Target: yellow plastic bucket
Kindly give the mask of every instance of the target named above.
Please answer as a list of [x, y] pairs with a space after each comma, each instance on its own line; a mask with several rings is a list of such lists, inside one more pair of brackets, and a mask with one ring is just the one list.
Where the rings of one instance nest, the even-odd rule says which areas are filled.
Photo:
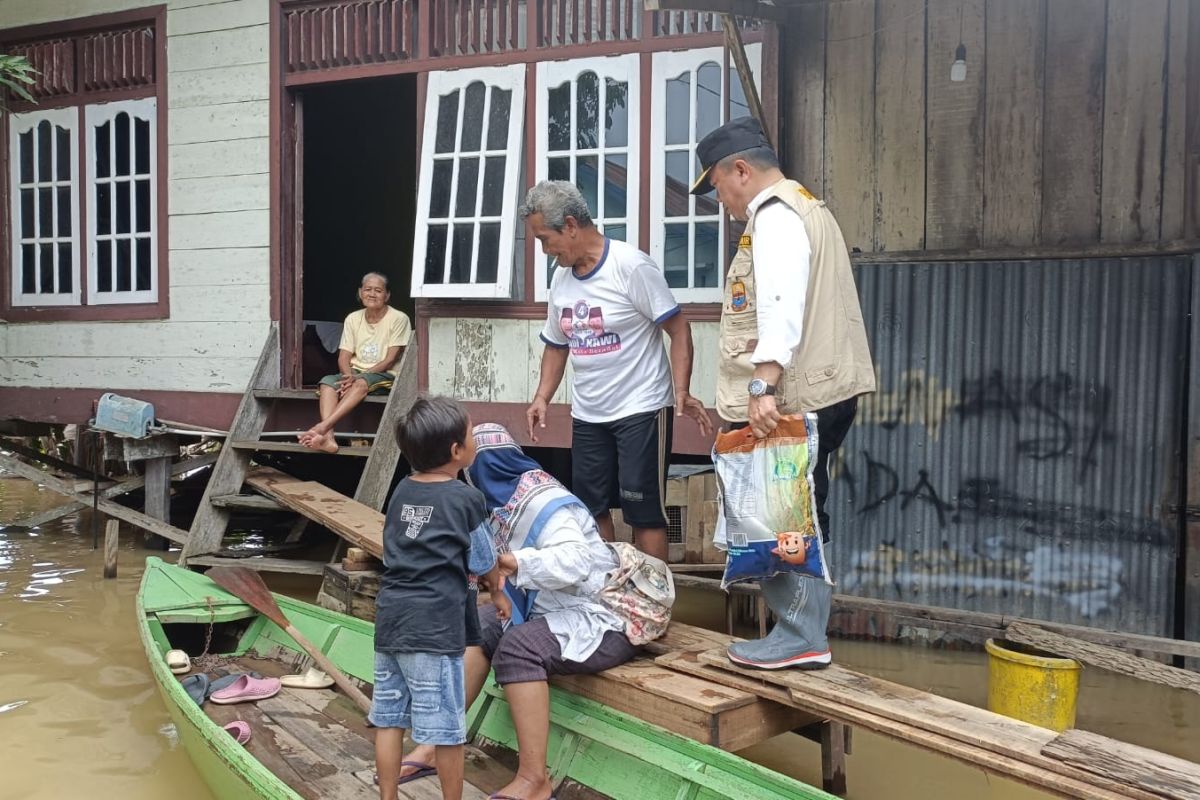
[[1051, 655], [1017, 643], [988, 639], [985, 644], [989, 657], [988, 707], [991, 711], [1059, 732], [1074, 727], [1081, 666], [1076, 660]]

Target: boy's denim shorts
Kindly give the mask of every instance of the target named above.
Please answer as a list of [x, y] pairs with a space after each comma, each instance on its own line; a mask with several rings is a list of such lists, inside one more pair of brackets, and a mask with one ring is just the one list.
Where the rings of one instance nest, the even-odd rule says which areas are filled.
[[458, 745], [466, 742], [465, 698], [463, 656], [421, 653], [394, 653], [375, 651], [373, 703], [368, 718], [372, 725], [382, 728], [402, 728], [411, 731], [412, 740], [418, 744]]

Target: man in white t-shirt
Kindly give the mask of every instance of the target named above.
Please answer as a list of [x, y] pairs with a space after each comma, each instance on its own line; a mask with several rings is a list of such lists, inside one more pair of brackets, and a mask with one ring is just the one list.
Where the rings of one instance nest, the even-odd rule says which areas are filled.
[[338, 355], [339, 373], [324, 376], [319, 383], [319, 404], [320, 422], [298, 437], [300, 442], [311, 449], [334, 453], [339, 449], [333, 434], [335, 424], [363, 401], [366, 395], [387, 393], [391, 389], [399, 360], [411, 337], [412, 327], [407, 315], [387, 304], [390, 297], [386, 276], [372, 271], [362, 278], [358, 295], [363, 308], [350, 313], [345, 319]]
[[[527, 413], [529, 438], [536, 443], [535, 429], [545, 427], [548, 403], [562, 381], [569, 358], [573, 368], [572, 403], [573, 430], [572, 453], [573, 491], [595, 516], [602, 536], [610, 542], [615, 535], [609, 509], [619, 506], [634, 531], [636, 545], [649, 555], [667, 560], [665, 480], [672, 447], [673, 416], [691, 416], [706, 437], [712, 430], [711, 421], [701, 402], [689, 394], [693, 351], [690, 328], [656, 264], [645, 254], [627, 243], [606, 238], [594, 225], [586, 202], [576, 186], [566, 181], [542, 181], [529, 191], [520, 212], [531, 234], [558, 264], [550, 286], [539, 384]], [[661, 335], [665, 330], [671, 341], [670, 362]]]

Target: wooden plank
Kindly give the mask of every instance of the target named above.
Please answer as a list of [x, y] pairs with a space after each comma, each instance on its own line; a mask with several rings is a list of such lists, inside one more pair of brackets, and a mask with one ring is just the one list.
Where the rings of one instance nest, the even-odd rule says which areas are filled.
[[[168, 148], [169, 168], [168, 175], [171, 181], [188, 178], [224, 177], [265, 173], [269, 167], [269, 138], [264, 136], [223, 141], [214, 141], [172, 145]], [[192, 246], [176, 240], [172, 232], [171, 248], [187, 249]]]
[[880, 251], [918, 249], [924, 246], [925, 172], [926, 157], [925, 142], [925, 48], [926, 22], [924, 12], [925, 0], [879, 0], [876, 40], [875, 139], [876, 194], [874, 200], [875, 249]]
[[172, 244], [183, 248], [194, 248], [208, 246], [219, 248], [255, 247], [269, 245], [269, 211], [264, 209], [236, 211], [222, 211], [209, 214], [189, 215], [171, 215]]
[[417, 370], [419, 349], [417, 340], [414, 335], [405, 349], [397, 369], [397, 376], [389, 393], [377, 429], [376, 435], [354, 495], [355, 500], [371, 509], [382, 510], [388, 498], [388, 493], [401, 456], [397, 438], [397, 427], [401, 419], [411, 408], [417, 396], [418, 380]]
[[[142, 390], [187, 391], [226, 391], [232, 380], [245, 374], [252, 360], [247, 358], [145, 358], [125, 356], [97, 356], [9, 359], [8, 377], [14, 386], [58, 388], [68, 386], [103, 386], [110, 390], [127, 393]], [[264, 303], [267, 294], [264, 286]]]
[[377, 558], [383, 558], [383, 530], [385, 518], [381, 512], [367, 507], [315, 481], [300, 481], [277, 470], [266, 468], [257, 468], [245, 478], [245, 483], [295, 511], [329, 528], [354, 546], [361, 547]]
[[[779, 671], [767, 672], [744, 670], [731, 664], [722, 649], [701, 653], [700, 662], [741, 674], [758, 674], [763, 680], [790, 689], [794, 701], [802, 702], [809, 697], [819, 698], [838, 707], [858, 709], [968, 744], [991, 753], [1019, 760], [1046, 771], [1092, 784], [1106, 792], [1117, 792], [1116, 796], [1144, 800], [1157, 800], [1154, 795], [1118, 781], [1102, 778], [1041, 755], [1041, 749], [1055, 736], [1054, 732], [975, 707], [898, 684], [853, 672], [835, 664], [818, 672]], [[831, 718], [846, 721], [838, 711], [830, 714]]]
[[788, 30], [789, 46], [782, 48], [784, 59], [781, 77], [785, 79], [782, 108], [786, 109], [782, 137], [781, 150], [786, 171], [818, 197], [824, 196], [826, 189], [824, 174], [825, 124], [825, 76], [827, 8], [825, 4], [802, 6], [794, 10], [795, 22]]
[[[152, 518], [141, 512], [126, 507], [106, 499], [98, 499], [98, 509], [109, 516], [129, 523], [139, 528], [164, 537], [174, 542], [182, 544], [188, 541], [188, 533], [165, 522]], [[74, 500], [82, 505], [91, 505], [92, 498], [74, 491], [71, 484], [36, 467], [25, 463], [13, 456], [0, 454], [0, 469], [18, 475]]]
[[1074, 798], [1101, 798], [1115, 800], [1122, 795], [1096, 789], [1087, 782], [1048, 773], [1039, 767], [1029, 765], [1018, 759], [998, 755], [969, 744], [896, 721], [883, 716], [797, 693], [763, 681], [760, 674], [749, 671], [732, 672], [700, 662], [698, 653], [675, 653], [657, 657], [656, 662], [675, 670], [755, 693], [761, 697], [781, 703], [791, 703], [819, 717], [837, 717], [845, 722], [957, 760], [974, 768], [981, 768], [1050, 792], [1058, 796]]
[[[171, 37], [188, 34], [261, 25], [266, 25], [269, 20], [268, 11], [270, 7], [255, 3], [210, 3], [189, 8], [178, 8], [176, 3], [172, 4], [171, 12], [167, 16], [167, 35]], [[171, 68], [180, 68], [174, 59], [173, 50]], [[172, 39], [170, 45], [175, 46]]]
[[284, 510], [283, 506], [273, 499], [259, 495], [231, 494], [211, 498], [211, 502], [217, 507], [263, 511], [273, 511]]
[[1077, 244], [1099, 241], [1100, 230], [1101, 165], [1104, 100], [1106, 13], [1107, 0], [1052, 0], [1047, 7], [1045, 82], [1045, 108], [1043, 146], [1042, 242], [1050, 244]]
[[[688, 486], [689, 492], [688, 503], [684, 518], [684, 561], [689, 564], [699, 564], [703, 563], [705, 536], [701, 504], [703, 500], [703, 481], [697, 480], [698, 476], [693, 476], [689, 481]], [[691, 493], [692, 481], [695, 481], [701, 496], [694, 505], [691, 501]]]
[[270, 77], [269, 66], [266, 62], [201, 70], [193, 70], [182, 72], [169, 72], [168, 77], [168, 96], [171, 109], [256, 100], [268, 101], [269, 97]]
[[269, 175], [264, 173], [246, 175], [215, 177], [183, 178], [170, 181], [168, 185], [169, 202], [173, 213], [190, 214], [269, 208]]
[[[312, 389], [269, 389], [257, 390], [253, 392], [255, 397], [261, 399], [268, 399], [315, 402], [317, 398], [316, 390]], [[383, 395], [368, 395], [362, 402], [370, 404], [386, 404], [391, 394]]]
[[1170, 0], [1167, 49], [1166, 122], [1163, 159], [1163, 189], [1160, 240], [1184, 237], [1186, 208], [1187, 158], [1186, 137], [1188, 106], [1187, 96], [1189, 16], [1200, 13], [1200, 8], [1187, 0]]
[[[172, 288], [194, 286], [242, 285], [248, 283], [269, 283], [270, 254], [267, 247], [249, 248], [173, 249], [170, 254]], [[240, 336], [239, 341], [249, 341], [252, 347], [263, 336], [258, 332], [266, 327], [265, 321], [242, 321], [242, 325], [253, 325], [256, 329], [252, 337]], [[223, 322], [221, 326], [210, 326], [215, 330], [228, 328], [233, 324]]]
[[[269, 136], [269, 104], [258, 100], [249, 100], [244, 102], [176, 109], [170, 113], [168, 132], [171, 145], [178, 145], [218, 141], [226, 141]], [[172, 195], [171, 213], [188, 213], [178, 207]]]
[[1029, 645], [1060, 656], [1074, 659], [1091, 666], [1155, 683], [1200, 694], [1200, 674], [1136, 656], [1110, 647], [1065, 636], [1024, 623], [1013, 623], [1007, 627], [1005, 638], [1011, 641]]
[[489, 372], [493, 402], [506, 402], [528, 404], [537, 386], [529, 386], [528, 320], [516, 319], [497, 319], [492, 322], [491, 350]]
[[1184, 238], [1195, 238], [1200, 236], [1200, 11], [1193, 0], [1188, 20], [1187, 73], [1189, 77], [1187, 86], [1185, 146], [1186, 153], [1184, 165], [1186, 176], [1185, 181]]
[[[313, 455], [322, 453], [295, 442], [259, 440], [235, 440], [229, 443], [233, 449], [247, 451], [260, 451], [287, 452]], [[341, 456], [366, 458], [370, 455], [371, 447], [342, 445], [334, 455]]]
[[1162, 207], [1162, 149], [1164, 114], [1165, 35], [1169, 0], [1109, 0], [1107, 21], [1108, 29], [1103, 137], [1101, 219], [1101, 240], [1107, 242], [1138, 242], [1158, 239]]
[[[927, 158], [926, 247], [932, 250], [965, 247], [978, 247], [982, 241], [983, 195], [982, 177], [984, 98], [984, 0], [964, 0], [959, 5], [961, 16], [945, 11], [927, 14]], [[950, 82], [949, 73], [960, 40], [967, 49], [967, 74], [964, 82]]]
[[489, 363], [489, 358], [491, 351], [492, 321], [488, 319], [457, 319], [456, 324], [456, 336], [457, 342], [454, 361], [454, 396], [461, 400], [486, 402], [491, 400], [492, 392]]
[[[983, 179], [985, 197], [983, 221], [983, 242], [985, 246], [1024, 245], [1039, 242], [1042, 195], [1042, 121], [1045, 47], [1045, 0], [1007, 0], [1002, 3], [988, 3], [986, 9], [986, 74]], [[1055, 53], [1055, 57], [1065, 57], [1066, 53]]]
[[1042, 753], [1095, 773], [1133, 784], [1166, 797], [1182, 800], [1200, 800], [1200, 766], [1193, 762], [1134, 745], [1113, 740], [1084, 730], [1072, 729], [1061, 734], [1043, 748]]
[[[250, 459], [250, 452], [223, 446], [191, 525], [188, 543], [180, 557], [180, 563], [185, 566], [189, 557], [213, 552], [219, 549], [229, 517], [229, 511], [211, 504], [211, 497], [240, 493]], [[254, 398], [252, 392], [257, 389], [277, 388], [280, 382], [278, 325], [274, 322], [270, 327], [263, 348], [233, 419], [229, 435], [231, 439], [256, 439], [264, 428], [268, 412], [266, 404]]]
[[874, 250], [875, 166], [875, 51], [873, 37], [875, 26], [875, 0], [843, 0], [828, 6], [828, 40], [841, 43], [827, 50], [826, 69], [824, 176], [824, 196], [837, 219], [848, 247], [868, 251]]
[[165, 358], [207, 358], [219, 351], [224, 358], [256, 359], [266, 323], [243, 321], [229, 323], [193, 322], [145, 323], [125, 322], [115, 327], [101, 323], [87, 327], [87, 337], [71, 334], [71, 328], [58, 330], [59, 326], [41, 325], [11, 325], [7, 335], [7, 358], [91, 357], [115, 356], [132, 341], [138, 342], [137, 357], [142, 359]]
[[718, 502], [711, 500], [705, 500], [701, 506], [701, 538], [703, 546], [702, 554], [703, 562], [707, 564], [717, 564], [726, 562], [726, 554], [714, 545], [714, 537], [719, 515]]
[[188, 566], [232, 566], [243, 567], [262, 572], [285, 574], [321, 575], [326, 565], [325, 561], [310, 561], [297, 559], [277, 558], [258, 556], [250, 556], [243, 558], [204, 555], [189, 557]]
[[454, 396], [454, 361], [457, 344], [457, 330], [454, 318], [432, 318], [428, 324], [428, 392], [432, 394]]
[[642, 646], [646, 652], [657, 655], [680, 652], [695, 652], [709, 650], [715, 647], [727, 646], [731, 642], [740, 640], [725, 634], [677, 622], [672, 622], [663, 636]]
[[201, 32], [180, 36], [172, 36], [169, 40], [171, 66], [174, 71], [201, 70], [232, 66], [263, 63], [267, 62], [270, 38], [268, 27], [264, 25]]

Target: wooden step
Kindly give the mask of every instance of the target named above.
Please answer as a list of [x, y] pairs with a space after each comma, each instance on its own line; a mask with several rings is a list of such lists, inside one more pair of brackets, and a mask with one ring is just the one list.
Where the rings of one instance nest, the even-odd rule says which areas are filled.
[[234, 558], [205, 555], [203, 556], [194, 556], [188, 559], [188, 566], [239, 566], [263, 572], [315, 575], [321, 575], [327, 562], [294, 559], [253, 556], [242, 558]]
[[212, 497], [210, 502], [217, 507], [261, 511], [275, 511], [286, 510], [284, 506], [270, 498], [255, 494], [251, 495], [243, 494], [231, 494]]
[[[316, 401], [318, 397], [315, 389], [261, 389], [253, 391], [253, 396], [258, 399], [290, 400], [297, 401]], [[387, 403], [388, 395], [370, 395], [362, 402], [383, 404]]]
[[[306, 454], [323, 454], [322, 451], [314, 450], [296, 442], [281, 442], [260, 440], [256, 441], [238, 440], [231, 443], [233, 448], [243, 450], [301, 453]], [[372, 448], [368, 446], [341, 446], [335, 455], [342, 456], [360, 457], [364, 458], [369, 456]]]

